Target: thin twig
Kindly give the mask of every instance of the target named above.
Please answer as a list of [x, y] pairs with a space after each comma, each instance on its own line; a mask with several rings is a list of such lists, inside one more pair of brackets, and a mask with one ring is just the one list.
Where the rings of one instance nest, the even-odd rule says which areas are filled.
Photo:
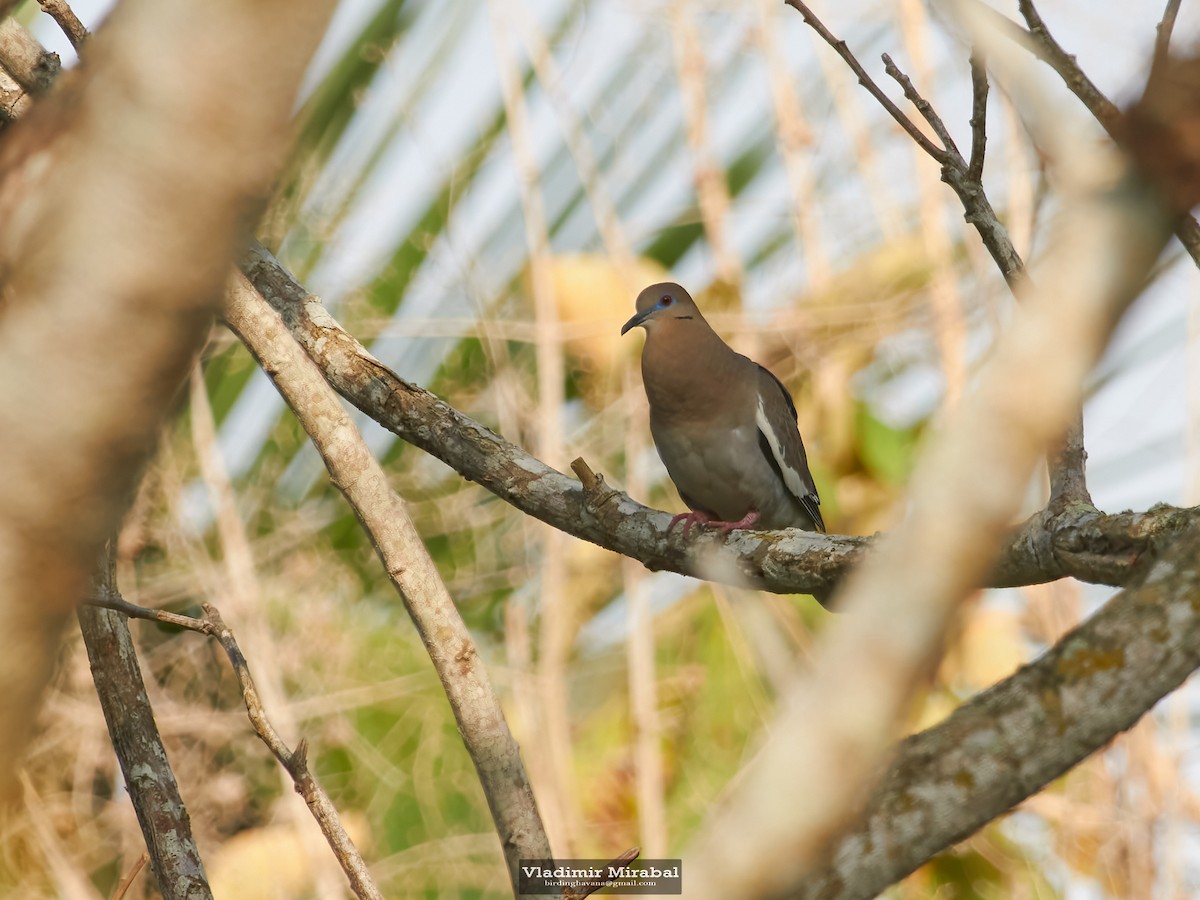
[[1058, 73], [1070, 89], [1084, 104], [1093, 115], [1110, 133], [1120, 120], [1120, 109], [1106, 97], [1077, 64], [1075, 57], [1067, 52], [1057, 41], [1050, 32], [1032, 0], [1019, 0], [1018, 8], [1028, 27], [1026, 31], [997, 13], [995, 18], [1009, 21], [1010, 28], [999, 30], [1011, 38], [1028, 37], [1033, 41], [1019, 41]]
[[989, 88], [987, 72], [981, 51], [976, 50], [971, 53], [969, 60], [972, 79], [972, 115], [969, 121], [972, 131], [971, 155], [968, 170], [968, 178], [981, 184], [985, 160], [986, 147], [987, 103]]
[[882, 90], [869, 75], [848, 47], [845, 41], [835, 37], [801, 0], [786, 0], [787, 4], [796, 9], [802, 16], [805, 22], [815, 31], [837, 52], [856, 75], [861, 85], [870, 92], [899, 125], [933, 158], [944, 165], [951, 163], [951, 158], [947, 150], [934, 144], [920, 129]]
[[[930, 322], [943, 373], [942, 408], [945, 413], [956, 407], [968, 382], [966, 305], [954, 265], [958, 241], [951, 235], [949, 222], [944, 214], [946, 199], [938, 185], [938, 172], [921, 158], [923, 152], [914, 143], [911, 147], [914, 157], [918, 205], [917, 223], [928, 266], [928, 279], [924, 293], [931, 314]], [[930, 27], [925, 6], [920, 0], [900, 0], [896, 14], [906, 54], [911, 62], [915, 82], [927, 84], [932, 93], [936, 84], [926, 40]], [[948, 131], [933, 111], [934, 107], [931, 101], [923, 105], [921, 112], [945, 141], [950, 141]], [[956, 158], [956, 166], [967, 167]]]
[[[998, 32], [1021, 46], [1050, 66], [1112, 138], [1116, 139], [1121, 115], [1120, 111], [1081, 69], [1074, 56], [1067, 52], [1051, 34], [1031, 0], [1019, 0], [1019, 9], [1029, 27], [1028, 30], [983, 4], [979, 4], [979, 13], [987, 18]], [[1181, 216], [1175, 228], [1175, 235], [1192, 259], [1200, 266], [1200, 224], [1194, 216], [1186, 214]], [[1171, 7], [1170, 2], [1157, 34], [1161, 42]], [[1168, 27], [1165, 31], [1168, 40], [1171, 32]]]
[[1156, 27], [1156, 37], [1150, 75], [1151, 79], [1160, 71], [1162, 66], [1168, 60], [1171, 39], [1177, 17], [1181, 4], [1181, 0], [1167, 0], [1162, 19]]
[[114, 890], [110, 900], [123, 900], [123, 899], [136, 878], [145, 866], [149, 859], [149, 854], [143, 850], [143, 852], [121, 879]]
[[[634, 847], [624, 852], [603, 867], [607, 870], [622, 867], [637, 859], [640, 854], [640, 848]], [[582, 890], [565, 889], [563, 895], [563, 900], [583, 900], [600, 889], [602, 885], [597, 883]]]
[[[881, 55], [886, 74], [900, 85], [906, 98], [915, 106], [931, 127], [942, 143], [945, 150], [957, 162], [963, 160], [958, 149], [944, 122], [931, 105], [916, 89], [909, 77], [895, 65], [889, 54], [885, 53]], [[937, 160], [945, 164], [944, 160]]]
[[[964, 207], [966, 219], [976, 228], [1010, 288], [1018, 298], [1027, 281], [1024, 264], [991, 206], [982, 184], [986, 136], [987, 77], [980, 53], [976, 50], [971, 57], [973, 98], [971, 163], [963, 159], [942, 119], [887, 54], [883, 55], [886, 73], [901, 85], [905, 95], [923, 115], [945, 146], [943, 157], [935, 156], [942, 165], [942, 178], [958, 195]], [[1053, 509], [1057, 511], [1067, 502], [1092, 503], [1086, 487], [1082, 412], [1074, 416], [1061, 445], [1050, 457]], [[801, 3], [788, 1], [802, 12], [806, 22], [837, 50], [867, 89], [891, 112], [890, 101], [864, 80], [863, 69], [845, 43], [837, 38]], [[1022, 0], [1022, 9], [1030, 18], [1031, 28], [1038, 28], [1061, 56], [1066, 56], [1053, 42], [1029, 0]], [[1021, 32], [1020, 27], [1010, 22], [1011, 27]], [[926, 145], [914, 136], [920, 146]]]
[[215, 607], [207, 603], [202, 603], [203, 617], [195, 617], [142, 607], [127, 601], [114, 593], [101, 593], [87, 599], [86, 605], [117, 611], [128, 617], [174, 625], [215, 638], [225, 652], [237, 677], [249, 719], [256, 733], [292, 778], [296, 790], [306, 802], [344, 871], [356, 896], [373, 900], [382, 900], [383, 896], [375, 885], [363, 859], [342, 825], [335, 807], [307, 766], [307, 741], [303, 738], [294, 750], [289, 749], [272, 725], [261, 702], [247, 662], [234, 636]]
[[1024, 263], [991, 205], [979, 181], [970, 177], [968, 164], [954, 146], [939, 148], [895, 105], [870, 77], [844, 41], [834, 36], [801, 0], [787, 0], [787, 4], [798, 10], [807, 24], [840, 55], [847, 65], [858, 77], [860, 83], [904, 129], [917, 144], [942, 166], [942, 178], [956, 193], [964, 207], [966, 220], [974, 226], [1010, 288], [1017, 293], [1026, 280]]
[[43, 11], [54, 19], [66, 36], [74, 49], [78, 51], [84, 42], [89, 36], [89, 32], [70, 7], [66, 0], [37, 0]]

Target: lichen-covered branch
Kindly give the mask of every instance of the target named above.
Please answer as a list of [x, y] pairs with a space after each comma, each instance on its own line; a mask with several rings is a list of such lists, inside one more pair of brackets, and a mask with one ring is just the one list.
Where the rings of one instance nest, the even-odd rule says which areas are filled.
[[[335, 806], [307, 766], [307, 742], [302, 739], [294, 750], [289, 748], [270, 722], [245, 658], [233, 634], [216, 608], [208, 603], [203, 604], [204, 615], [200, 618], [137, 606], [126, 601], [113, 591], [99, 590], [80, 611], [80, 616], [105, 615], [120, 623], [127, 635], [128, 629], [123, 616], [170, 624], [215, 638], [225, 652], [237, 678], [249, 720], [255, 732], [292, 778], [296, 791], [304, 800], [343, 869], [354, 893], [361, 900], [382, 900], [383, 896], [376, 886], [361, 855], [342, 825]], [[148, 846], [152, 839], [151, 833], [147, 832]]]
[[[149, 853], [151, 866], [165, 900], [211, 900], [212, 896], [187, 813], [154, 718], [126, 617], [101, 606], [85, 604], [77, 612], [97, 692], [110, 736]], [[106, 603], [122, 602], [115, 586], [114, 556], [110, 549], [105, 553], [94, 582], [92, 595]]]
[[825, 853], [827, 862], [786, 895], [794, 900], [846, 900], [874, 897], [939, 852], [960, 841], [1033, 794], [1136, 723], [1161, 698], [1180, 685], [1200, 664], [1200, 527], [1193, 525], [1150, 570], [1144, 582], [1124, 591], [1035, 662], [969, 701], [942, 723], [902, 742], [857, 824]]
[[[721, 575], [779, 593], [830, 591], [873, 543], [870, 537], [816, 535], [808, 532], [734, 532], [725, 540], [710, 535], [689, 542], [678, 532], [665, 534], [670, 515], [644, 506], [609, 485], [582, 461], [574, 466], [580, 482], [558, 472], [427, 391], [396, 376], [347, 333], [266, 249], [257, 244], [242, 264], [247, 277], [274, 308], [332, 386], [350, 402], [403, 439], [433, 455], [516, 508], [577, 537], [638, 560], [649, 568], [705, 577]], [[1158, 548], [1200, 513], [1160, 507], [1147, 513], [1110, 515], [1076, 508], [1055, 516], [1038, 516], [1026, 523], [1004, 544], [989, 584], [1000, 586], [1040, 583], [1070, 576], [1096, 583], [1123, 585], [1158, 552]], [[724, 569], [709, 565], [713, 550], [722, 550], [733, 565]]]
[[320, 371], [288, 332], [279, 316], [239, 273], [231, 282], [225, 310], [225, 319], [272, 380], [321, 455], [333, 482], [346, 498], [369, 537], [387, 573], [414, 622], [445, 690], [467, 749], [475, 765], [499, 835], [514, 891], [518, 889], [519, 859], [550, 858], [552, 854], [523, 763], [476, 645], [410, 518], [403, 499], [391, 489], [384, 472]]

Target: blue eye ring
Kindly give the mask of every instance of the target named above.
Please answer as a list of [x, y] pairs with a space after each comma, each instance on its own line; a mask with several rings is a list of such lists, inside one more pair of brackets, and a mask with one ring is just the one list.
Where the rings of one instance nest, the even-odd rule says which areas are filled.
[[659, 308], [665, 308], [669, 306], [674, 302], [674, 298], [669, 294], [665, 294], [660, 297], [658, 304]]

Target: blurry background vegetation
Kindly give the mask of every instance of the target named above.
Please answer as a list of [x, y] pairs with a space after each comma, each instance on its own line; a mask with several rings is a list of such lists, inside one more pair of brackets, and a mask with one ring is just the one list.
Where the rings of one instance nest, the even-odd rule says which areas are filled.
[[[719, 331], [777, 373], [793, 392], [831, 532], [865, 534], [890, 525], [921, 437], [960, 398], [1010, 312], [1009, 294], [935, 172], [792, 12], [772, 0], [600, 4], [559, 0], [345, 0], [298, 109], [297, 142], [259, 235], [381, 360], [563, 470], [579, 454], [644, 503], [682, 509], [650, 444], [636, 360], [641, 338], [616, 336], [640, 286], [669, 276], [691, 289]], [[131, 602], [188, 612], [212, 600], [239, 636], [275, 723], [289, 740], [307, 736], [315, 764], [389, 897], [503, 897], [508, 886], [482, 793], [426, 656], [365, 538], [299, 428], [242, 346], [217, 329], [192, 386], [188, 411], [167, 434], [121, 540], [121, 588]], [[612, 554], [552, 532], [367, 422], [365, 426], [491, 666], [559, 855], [609, 857], [638, 844], [646, 857], [677, 854], [756, 744], [781, 684], [805, 659], [827, 616], [810, 598], [747, 593], [644, 571]], [[893, 890], [896, 897], [1193, 896], [1200, 886], [1190, 691], [1100, 755]], [[287, 779], [252, 735], [220, 650], [194, 635], [135, 622], [155, 709], [218, 897], [343, 897], [342, 878]], [[31, 823], [2, 835], [0, 894], [24, 897], [104, 898], [142, 852], [142, 838], [122, 786], [78, 638], [69, 640], [24, 781]], [[1092, 492], [1103, 509], [1195, 500], [1192, 395], [1195, 269], [1175, 254], [1124, 327], [1097, 377], [1087, 419]], [[927, 726], [1049, 644], [1106, 594], [1066, 583], [987, 595], [974, 607], [912, 727]], [[857, 1], [826, 16], [868, 65], [888, 50], [965, 141], [970, 89], [965, 57], [918, 0]], [[1128, 97], [1143, 73], [1161, 8], [1144, 1], [1108, 8], [1057, 0], [1041, 12], [1101, 88]], [[1035, 263], [1054, 185], [1001, 92], [991, 94], [987, 185], [1021, 252]], [[29, 3], [23, 15], [61, 53], [57, 37]], [[79, 2], [75, 11], [94, 26], [103, 5]], [[1195, 38], [1186, 7], [1175, 40]], [[144, 874], [128, 896], [154, 896]]]

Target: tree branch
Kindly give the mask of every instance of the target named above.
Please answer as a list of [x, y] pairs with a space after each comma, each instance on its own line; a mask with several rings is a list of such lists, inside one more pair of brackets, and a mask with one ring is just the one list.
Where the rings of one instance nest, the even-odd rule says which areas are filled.
[[475, 765], [499, 835], [514, 891], [518, 890], [520, 859], [551, 858], [550, 848], [518, 749], [473, 639], [411, 521], [402, 498], [391, 489], [386, 476], [328, 383], [287, 331], [278, 315], [239, 273], [230, 285], [225, 311], [226, 320], [272, 380], [305, 429], [329, 471], [332, 480], [346, 498], [366, 532], [416, 626], [446, 692], [467, 749]]
[[966, 703], [942, 723], [902, 742], [856, 826], [825, 852], [825, 864], [786, 895], [794, 900], [844, 900], [873, 897], [936, 854], [960, 841], [1033, 794], [1129, 728], [1200, 665], [1200, 527], [1193, 525], [1154, 567], [1144, 584], [1125, 590], [1036, 661]]
[[53, 18], [74, 48], [77, 52], [89, 35], [88, 31], [65, 0], [38, 0], [39, 5], [45, 13]]
[[55, 53], [47, 52], [17, 20], [9, 18], [0, 22], [0, 66], [32, 95], [42, 94], [49, 89], [61, 70], [60, 57]]
[[[343, 397], [402, 439], [424, 450], [518, 509], [579, 538], [637, 560], [653, 570], [671, 571], [703, 578], [724, 575], [729, 580], [780, 593], [809, 593], [831, 591], [873, 545], [873, 537], [817, 535], [802, 531], [734, 532], [724, 541], [712, 535], [686, 542], [678, 530], [667, 536], [668, 514], [644, 506], [608, 485], [581, 460], [573, 466], [581, 481], [565, 476], [421, 388], [399, 378], [342, 329], [314, 295], [309, 294], [267, 250], [256, 243], [242, 264], [244, 273], [279, 314], [297, 342], [303, 346], [327, 380]], [[1090, 509], [1035, 516], [1015, 531], [1003, 545], [989, 585], [1004, 586], [1041, 583], [1068, 576], [1095, 583], [1124, 585], [1200, 512], [1162, 506], [1145, 513], [1106, 515]], [[731, 566], [711, 566], [712, 552], [723, 552]]]
[[199, 852], [192, 834], [190, 820], [168, 760], [148, 698], [126, 618], [99, 606], [123, 605], [115, 584], [115, 554], [110, 542], [93, 583], [94, 595], [103, 602], [78, 607], [77, 613], [95, 685], [111, 739], [150, 857], [151, 866], [165, 900], [211, 900], [212, 896]]
[[[813, 670], [793, 687], [757, 758], [740, 777], [733, 795], [711, 815], [688, 853], [687, 864], [697, 900], [735, 895], [746, 898], [788, 895], [828, 859], [827, 845], [839, 836], [892, 742], [918, 684], [936, 660], [959, 603], [982, 581], [1037, 462], [1059, 438], [1081, 401], [1082, 384], [1128, 304], [1139, 294], [1171, 231], [1177, 203], [1190, 198], [1147, 180], [1145, 170], [1099, 147], [1082, 147], [1063, 176], [1065, 200], [1054, 247], [1024, 305], [1023, 314], [1002, 337], [970, 403], [962, 403], [919, 460], [911, 482], [908, 517], [848, 579], [839, 599], [848, 613], [831, 626], [817, 652]], [[1172, 105], [1181, 115], [1183, 136], [1164, 158], [1193, 165], [1174, 167], [1189, 188], [1198, 181], [1190, 131], [1200, 123], [1200, 83], [1192, 81]]]
[[[215, 607], [207, 603], [201, 604], [205, 614], [199, 618], [139, 606], [126, 601], [113, 591], [98, 591], [80, 610], [81, 616], [91, 608], [101, 608], [121, 613], [125, 616], [173, 625], [215, 638], [224, 650], [237, 677], [249, 720], [255, 732], [292, 778], [296, 791], [303, 798], [343, 869], [356, 896], [362, 900], [382, 900], [383, 896], [375, 885], [362, 857], [342, 825], [335, 806], [307, 766], [307, 741], [302, 739], [294, 751], [288, 748], [271, 723], [261, 702], [247, 662], [234, 636]], [[115, 620], [126, 621], [119, 616], [112, 616]], [[151, 837], [147, 831], [148, 846]]]
[[972, 115], [969, 121], [972, 132], [972, 142], [971, 155], [967, 175], [969, 181], [981, 184], [985, 161], [987, 114], [987, 102], [989, 90], [988, 77], [982, 54], [979, 50], [973, 50], [970, 56], [969, 62], [971, 71], [973, 100], [972, 105]]
[[[334, 3], [320, 0], [298, 6], [280, 0], [240, 3], [162, 3], [155, 0], [121, 2], [89, 47], [88, 66], [34, 104], [29, 114], [4, 130], [0, 153], [0, 345], [0, 432], [14, 436], [0, 446], [0, 629], [12, 650], [0, 660], [0, 794], [9, 788], [65, 627], [105, 540], [117, 527], [195, 352], [207, 334], [234, 251], [284, 149], [297, 87]], [[8, 18], [0, 23], [0, 51], [8, 48], [19, 24]]]
[[784, 0], [787, 4], [797, 10], [808, 25], [822, 37], [830, 47], [834, 49], [856, 75], [860, 83], [919, 146], [934, 159], [940, 163], [945, 164], [950, 161], [950, 153], [932, 142], [912, 120], [908, 118], [867, 73], [861, 64], [847, 46], [846, 42], [835, 37], [801, 0]]
[[[1031, 0], [1019, 0], [1018, 7], [1028, 26], [1028, 30], [980, 3], [980, 12], [991, 20], [998, 31], [1050, 66], [1060, 77], [1069, 90], [1076, 96], [1111, 137], [1119, 141], [1118, 127], [1121, 116], [1120, 111], [1090, 79], [1078, 64], [1075, 57], [1067, 52], [1054, 38]], [[1196, 264], [1200, 267], [1200, 223], [1190, 213], [1181, 216], [1175, 227], [1175, 235]], [[1174, 17], [1170, 14], [1174, 0], [1169, 0], [1166, 13], [1157, 30], [1156, 50], [1151, 72], [1160, 72], [1173, 25]]]

